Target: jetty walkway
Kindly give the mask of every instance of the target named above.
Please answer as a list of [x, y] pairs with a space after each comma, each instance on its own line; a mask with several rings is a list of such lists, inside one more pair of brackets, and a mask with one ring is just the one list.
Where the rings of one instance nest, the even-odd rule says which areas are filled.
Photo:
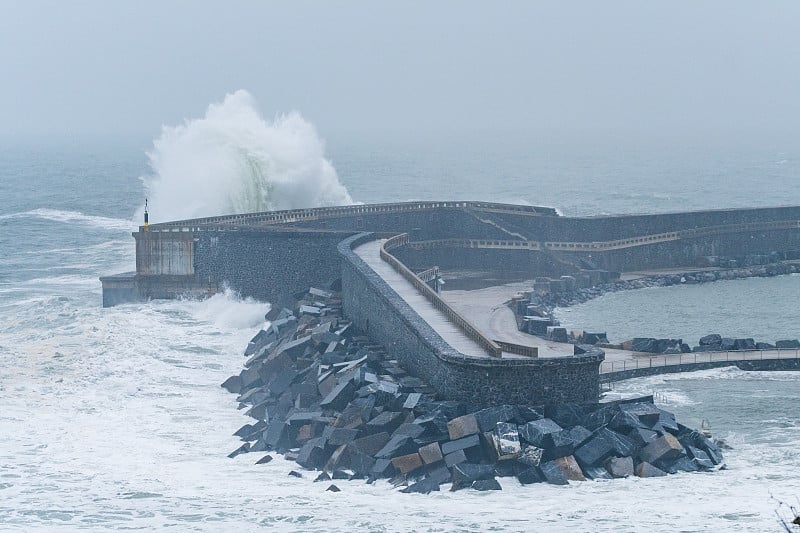
[[537, 355], [536, 343], [514, 329], [517, 335], [498, 335], [493, 345], [500, 348], [501, 352], [487, 348], [486, 343], [477, 342], [474, 335], [469, 334], [462, 325], [458, 325], [441, 309], [436, 307], [417, 287], [381, 256], [381, 252], [388, 239], [377, 239], [362, 244], [353, 250], [357, 255], [385, 281], [392, 289], [452, 347], [464, 355], [477, 358], [495, 357], [512, 358], [525, 358]]

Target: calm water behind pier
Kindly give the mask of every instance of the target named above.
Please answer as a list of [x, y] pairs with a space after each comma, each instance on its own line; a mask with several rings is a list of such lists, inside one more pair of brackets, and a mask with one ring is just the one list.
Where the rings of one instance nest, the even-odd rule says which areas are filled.
[[[556, 531], [777, 531], [772, 496], [793, 502], [800, 484], [800, 374], [746, 373], [733, 369], [633, 380], [616, 386], [612, 394], [657, 393], [661, 404], [689, 422], [710, 419], [714, 432], [735, 446], [727, 455], [729, 469], [720, 473], [520, 488], [513, 480], [501, 479], [503, 493], [445, 492], [428, 496], [398, 494], [385, 483], [344, 482], [340, 494], [325, 493], [324, 486], [286, 476], [293, 465], [280, 460], [256, 467], [254, 456], [224, 457], [239, 444], [231, 434], [247, 420], [218, 384], [241, 367], [243, 346], [260, 326], [267, 305], [224, 294], [203, 302], [171, 301], [101, 308], [99, 275], [134, 269], [134, 214], [144, 201], [140, 176], [147, 173], [144, 145], [93, 143], [77, 146], [4, 146], [0, 152], [0, 345], [0, 531], [60, 531], [126, 529], [193, 531], [406, 531], [539, 530]], [[704, 149], [660, 143], [588, 143], [517, 134], [425, 139], [410, 134], [365, 138], [328, 136], [328, 155], [354, 200], [364, 202], [422, 199], [469, 199], [554, 205], [569, 215], [660, 211], [800, 203], [800, 190], [793, 186], [800, 171], [800, 154], [782, 151], [781, 147]], [[707, 325], [697, 330], [771, 338], [800, 334], [793, 328], [800, 276], [674, 288], [676, 296], [655, 290], [613, 295], [571, 310], [565, 321], [597, 324], [622, 337], [633, 331], [677, 337], [703, 317]], [[692, 313], [652, 313], [681, 301]], [[156, 221], [170, 218], [164, 209], [151, 215]]]

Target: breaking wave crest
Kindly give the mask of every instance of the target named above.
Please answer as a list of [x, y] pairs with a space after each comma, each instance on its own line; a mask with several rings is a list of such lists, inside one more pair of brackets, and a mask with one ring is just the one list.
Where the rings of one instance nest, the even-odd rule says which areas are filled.
[[296, 112], [280, 115], [270, 122], [260, 115], [253, 97], [246, 91], [240, 90], [226, 96], [222, 103], [211, 104], [203, 118], [187, 120], [184, 124], [172, 127], [165, 126], [148, 155], [153, 174], [143, 178], [150, 202], [151, 222], [185, 219], [226, 214], [349, 204], [353, 203], [345, 187], [340, 183], [335, 169], [324, 153], [325, 147], [314, 126]]

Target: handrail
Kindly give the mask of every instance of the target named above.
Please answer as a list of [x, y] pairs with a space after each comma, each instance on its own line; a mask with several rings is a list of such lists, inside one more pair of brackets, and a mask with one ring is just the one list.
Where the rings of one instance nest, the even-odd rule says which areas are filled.
[[520, 355], [532, 358], [538, 358], [538, 347], [528, 346], [511, 343], [498, 340], [495, 339], [494, 342], [501, 347], [504, 352]]
[[391, 266], [408, 281], [441, 312], [470, 338], [477, 343], [493, 357], [502, 357], [502, 349], [493, 341], [482, 334], [478, 329], [446, 303], [439, 295], [401, 262], [388, 251], [408, 243], [409, 235], [405, 233], [387, 239], [380, 248], [380, 257]]
[[[409, 282], [455, 325], [461, 329], [466, 335], [476, 342], [494, 357], [501, 357], [503, 352], [534, 358], [538, 357], [538, 348], [494, 340], [487, 337], [476, 327], [448, 304], [417, 275], [391, 254], [390, 250], [409, 244], [410, 240], [407, 232], [387, 239], [380, 248], [380, 257], [389, 264]], [[438, 266], [424, 272], [434, 271], [438, 272]]]
[[185, 226], [199, 226], [211, 224], [223, 224], [256, 223], [260, 224], [281, 223], [287, 223], [331, 217], [364, 214], [393, 213], [426, 210], [442, 208], [465, 208], [539, 216], [558, 216], [553, 207], [535, 206], [525, 206], [487, 202], [459, 201], [421, 201], [419, 202], [404, 202], [377, 204], [366, 204], [298, 209], [215, 216], [154, 224], [150, 224], [150, 231], [158, 231], [160, 227]]
[[[781, 349], [776, 348], [765, 350], [736, 350], [696, 352], [681, 354], [654, 354], [649, 357], [638, 357], [634, 360], [608, 361], [601, 363], [600, 373], [612, 379], [615, 374], [631, 371], [655, 368], [677, 367], [691, 365], [725, 363], [732, 363], [746, 361], [781, 360], [786, 359], [800, 359], [800, 349], [795, 348]], [[767, 357], [763, 356], [767, 351]]]
[[416, 274], [422, 281], [427, 283], [434, 280], [438, 278], [440, 274], [440, 270], [438, 266], [435, 266], [431, 268]]

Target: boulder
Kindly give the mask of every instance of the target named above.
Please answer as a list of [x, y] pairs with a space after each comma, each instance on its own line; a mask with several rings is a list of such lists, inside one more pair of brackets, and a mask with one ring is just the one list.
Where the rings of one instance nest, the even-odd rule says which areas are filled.
[[545, 478], [539, 469], [535, 467], [526, 466], [525, 468], [521, 468], [516, 474], [517, 478], [522, 485], [537, 483], [545, 481]]
[[469, 463], [461, 463], [454, 466], [452, 469], [453, 487], [461, 488], [469, 486], [475, 481], [482, 480], [494, 479], [494, 470], [492, 465], [477, 464]]
[[498, 460], [505, 460], [517, 458], [521, 453], [521, 449], [520, 440], [516, 424], [505, 422], [497, 422], [495, 431], [491, 433], [492, 441], [494, 452]]
[[451, 440], [457, 440], [470, 435], [477, 435], [480, 431], [480, 429], [475, 414], [468, 414], [450, 420], [447, 425], [448, 432]]
[[643, 461], [653, 464], [657, 461], [667, 461], [677, 459], [683, 452], [683, 448], [679, 441], [671, 434], [667, 433], [651, 442], [639, 451], [639, 455]]
[[642, 462], [635, 467], [635, 473], [637, 477], [645, 478], [652, 477], [659, 477], [667, 475], [664, 471], [658, 468], [647, 462]]
[[520, 463], [530, 467], [540, 466], [540, 464], [545, 450], [541, 448], [525, 444], [522, 447], [521, 453], [517, 460]]
[[519, 426], [519, 435], [522, 440], [535, 446], [543, 448], [548, 448], [553, 446], [552, 434], [562, 431], [562, 427], [549, 418], [545, 418], [540, 420], [535, 420]]
[[384, 447], [375, 454], [375, 458], [392, 458], [416, 452], [418, 448], [410, 437], [403, 435], [398, 435], [389, 439]]
[[348, 446], [370, 456], [374, 456], [390, 441], [390, 434], [383, 432], [369, 435], [353, 440]]
[[578, 404], [570, 403], [562, 403], [546, 406], [544, 412], [545, 416], [553, 421], [560, 426], [565, 427], [578, 426], [586, 415], [586, 410]]
[[455, 451], [462, 450], [466, 450], [480, 445], [480, 440], [478, 435], [471, 435], [463, 438], [444, 443], [441, 446], [441, 450], [444, 455], [447, 455]]
[[560, 457], [551, 461], [557, 466], [562, 469], [566, 478], [572, 481], [585, 481], [586, 479], [580, 467], [574, 457], [570, 455], [571, 456]]
[[440, 446], [438, 442], [434, 442], [427, 445], [420, 447], [418, 452], [420, 456], [425, 464], [432, 464], [443, 460], [443, 455]]
[[564, 485], [568, 484], [567, 476], [562, 467], [557, 464], [553, 461], [545, 462], [540, 466], [540, 470], [546, 482], [551, 484], [560, 485]]
[[612, 457], [607, 460], [605, 465], [608, 472], [613, 478], [625, 478], [634, 475], [634, 463], [632, 457]]
[[323, 437], [327, 444], [336, 446], [348, 444], [356, 438], [359, 432], [357, 429], [339, 428], [327, 426], [323, 432]]
[[422, 457], [415, 451], [414, 453], [396, 457], [392, 459], [393, 466], [402, 473], [406, 474], [415, 470], [423, 465]]
[[341, 383], [338, 383], [324, 399], [319, 405], [324, 409], [332, 409], [338, 411], [343, 410], [354, 397], [356, 389], [355, 385], [352, 380], [347, 380]]
[[720, 345], [722, 341], [721, 335], [717, 334], [711, 334], [704, 336], [699, 339], [699, 345], [701, 346], [716, 345]]
[[436, 491], [440, 491], [440, 483], [433, 479], [425, 478], [401, 490], [401, 492], [406, 493], [416, 493], [427, 494]]
[[472, 483], [472, 488], [479, 491], [498, 490], [503, 490], [499, 483], [495, 478], [484, 480], [478, 480]]
[[350, 467], [353, 471], [355, 476], [362, 477], [369, 475], [375, 465], [376, 461], [373, 457], [357, 450], [352, 449], [348, 446], [347, 451]]
[[456, 465], [467, 461], [467, 457], [463, 450], [458, 450], [444, 456], [445, 465], [448, 467], [451, 467]]
[[478, 428], [480, 432], [494, 431], [498, 424], [502, 422], [507, 422], [515, 418], [516, 413], [514, 407], [507, 405], [501, 405], [488, 408], [475, 412], [474, 416], [478, 424]]
[[612, 456], [630, 456], [635, 452], [636, 446], [631, 440], [624, 436], [614, 432], [607, 428], [601, 428], [595, 432], [591, 438], [582, 446], [575, 451], [575, 457], [582, 466], [586, 467], [597, 466], [601, 466], [606, 459]]
[[274, 459], [268, 454], [267, 454], [256, 462], [255, 464], [266, 464], [272, 461]]
[[776, 341], [775, 346], [778, 349], [795, 349], [800, 348], [800, 342], [796, 339], [791, 340], [780, 340]]
[[366, 424], [365, 429], [368, 433], [380, 433], [384, 432], [388, 433], [392, 433], [402, 424], [404, 417], [401, 412], [384, 411], [371, 420]]
[[242, 391], [242, 378], [238, 375], [230, 377], [223, 382], [221, 386], [227, 390], [231, 393], [238, 394]]

